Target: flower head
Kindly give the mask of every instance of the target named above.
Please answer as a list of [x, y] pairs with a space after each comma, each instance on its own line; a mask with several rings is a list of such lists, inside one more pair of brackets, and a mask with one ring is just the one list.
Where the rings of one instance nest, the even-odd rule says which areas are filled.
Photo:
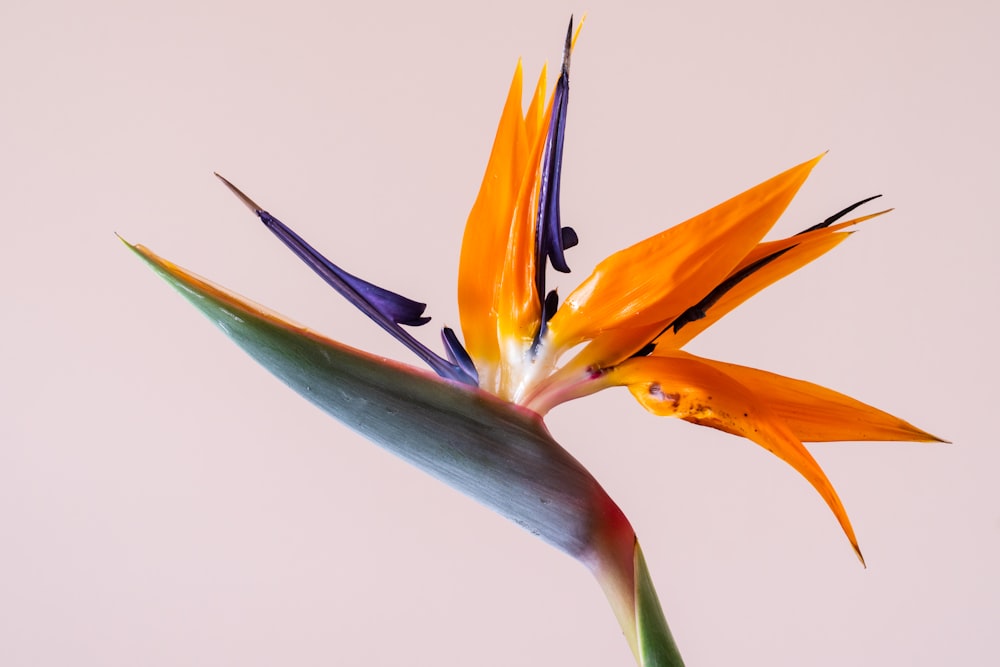
[[[273, 233], [327, 283], [418, 356], [443, 380], [433, 381], [393, 363], [375, 359], [325, 339], [135, 246], [132, 247], [274, 373], [332, 414], [587, 563], [601, 577], [639, 661], [648, 665], [673, 640], [650, 619], [663, 615], [649, 600], [652, 588], [630, 526], [593, 478], [549, 438], [539, 418], [559, 404], [611, 387], [626, 387], [646, 410], [748, 438], [790, 464], [821, 494], [860, 558], [856, 536], [838, 494], [802, 442], [844, 440], [938, 440], [911, 424], [828, 388], [755, 369], [699, 357], [681, 350], [689, 341], [759, 291], [829, 251], [848, 237], [847, 229], [887, 212], [848, 217], [871, 196], [786, 239], [763, 241], [823, 155], [793, 167], [703, 213], [607, 257], [562, 302], [546, 285], [546, 269], [569, 272], [566, 252], [579, 242], [575, 230], [562, 224], [559, 205], [563, 148], [566, 133], [571, 55], [576, 36], [570, 23], [557, 82], [547, 99], [544, 67], [524, 112], [522, 105], [523, 70], [517, 63], [480, 190], [468, 218], [459, 263], [458, 298], [462, 337], [448, 327], [442, 329], [443, 356], [420, 342], [406, 328], [427, 324], [425, 305], [347, 273], [221, 176], [222, 181]], [[560, 500], [532, 504], [547, 494]], [[516, 471], [514, 459], [530, 462]]]

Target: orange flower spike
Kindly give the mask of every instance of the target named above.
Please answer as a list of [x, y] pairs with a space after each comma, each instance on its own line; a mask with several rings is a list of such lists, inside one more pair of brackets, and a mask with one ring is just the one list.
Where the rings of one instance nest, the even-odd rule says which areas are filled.
[[721, 282], [755, 246], [781, 215], [822, 155], [797, 166], [691, 219], [610, 256], [599, 264], [588, 278], [570, 294], [549, 323], [550, 340], [554, 348], [563, 351], [606, 330], [667, 322]]
[[534, 364], [534, 347], [543, 329], [543, 306], [545, 294], [545, 268], [549, 260], [557, 270], [568, 270], [561, 262], [566, 229], [561, 228], [559, 221], [559, 184], [569, 88], [569, 70], [572, 48], [583, 22], [574, 33], [569, 27], [565, 44], [561, 71], [544, 112], [539, 114], [545, 81], [541, 77], [526, 117], [527, 131], [534, 139], [518, 195], [511, 228], [503, 274], [497, 288], [497, 331], [500, 342], [501, 365], [498, 392], [503, 398], [516, 399], [533, 378], [533, 372], [547, 367]]
[[524, 361], [540, 323], [541, 307], [535, 283], [536, 268], [535, 245], [535, 231], [541, 175], [541, 158], [546, 137], [545, 130], [551, 117], [551, 100], [540, 116], [541, 106], [530, 109], [525, 124], [534, 127], [534, 140], [526, 157], [526, 166], [516, 196], [508, 238], [505, 244], [505, 258], [501, 276], [495, 285], [496, 333], [500, 345], [499, 395], [509, 398], [516, 391]]
[[501, 277], [506, 256], [506, 248], [518, 190], [525, 170], [528, 148], [521, 108], [522, 86], [522, 64], [518, 61], [498, 126], [495, 139], [480, 190], [468, 218], [463, 239], [459, 264], [458, 299], [461, 326], [468, 352], [482, 373], [496, 366], [499, 356], [496, 328], [495, 291]]
[[631, 359], [608, 371], [601, 380], [601, 385], [626, 385], [644, 408], [657, 415], [677, 417], [692, 423], [707, 426], [752, 440], [791, 465], [816, 489], [835, 515], [858, 557], [864, 563], [852, 525], [834, 488], [816, 461], [788, 426], [750, 389], [712, 365], [684, 352], [677, 352], [672, 355]]

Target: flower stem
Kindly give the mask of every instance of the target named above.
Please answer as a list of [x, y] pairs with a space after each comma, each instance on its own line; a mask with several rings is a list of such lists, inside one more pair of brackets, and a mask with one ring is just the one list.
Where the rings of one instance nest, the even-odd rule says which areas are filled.
[[640, 547], [633, 529], [624, 514], [615, 506], [615, 514], [607, 514], [594, 543], [595, 551], [587, 558], [581, 559], [591, 570], [602, 587], [622, 628], [639, 667], [683, 667], [683, 661], [668, 626]]

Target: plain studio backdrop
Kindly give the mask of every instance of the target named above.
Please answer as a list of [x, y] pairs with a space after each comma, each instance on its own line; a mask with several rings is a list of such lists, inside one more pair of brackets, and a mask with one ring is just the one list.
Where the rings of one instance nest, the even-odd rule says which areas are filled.
[[747, 303], [690, 346], [697, 353], [816, 381], [891, 411], [954, 444], [836, 443], [811, 446], [848, 508], [870, 567], [863, 570], [821, 498], [792, 469], [755, 445], [726, 434], [648, 415], [621, 389], [558, 408], [547, 420], [555, 437], [592, 470], [635, 523], [674, 634], [689, 665], [995, 665], [1000, 605], [1000, 449], [996, 441], [997, 204], [997, 5], [993, 2], [548, 2], [95, 2], [6, 2], [0, 10], [0, 197], [5, 225], [0, 257], [0, 663], [7, 666], [217, 665], [632, 665], [632, 658], [599, 588], [576, 562], [344, 429], [259, 368], [116, 241], [113, 231], [348, 344], [418, 363], [299, 264], [211, 175], [221, 172], [347, 269], [428, 303], [436, 325], [457, 323], [455, 280], [463, 223], [477, 191], [509, 80], [519, 55], [531, 83], [544, 61], [557, 66], [568, 16], [590, 12], [573, 63], [563, 194], [563, 214], [582, 239], [568, 257], [575, 273], [558, 281], [564, 296], [603, 256], [693, 215], [801, 161], [830, 150], [774, 232], [786, 236], [871, 193], [894, 213], [866, 224], [839, 249]]

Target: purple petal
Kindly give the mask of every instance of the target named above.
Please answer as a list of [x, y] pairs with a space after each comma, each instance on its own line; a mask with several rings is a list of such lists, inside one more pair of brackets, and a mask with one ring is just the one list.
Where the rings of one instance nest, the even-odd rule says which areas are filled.
[[543, 155], [543, 169], [540, 186], [536, 241], [536, 256], [537, 260], [536, 281], [539, 295], [545, 294], [544, 273], [547, 259], [557, 271], [566, 272], [570, 270], [564, 255], [565, 248], [575, 245], [576, 235], [571, 229], [565, 237], [561, 226], [560, 199], [561, 171], [568, 103], [570, 58], [572, 39], [572, 18], [567, 31], [562, 69], [554, 91], [553, 109]]
[[579, 239], [575, 230], [571, 227], [562, 227], [561, 232], [561, 241], [563, 249], [569, 249], [578, 245]]
[[[345, 271], [331, 262], [282, 222], [264, 210], [223, 177], [216, 174], [231, 191], [258, 216], [265, 226], [327, 283], [346, 299], [423, 360], [440, 376], [475, 386], [479, 384], [475, 373], [470, 374], [460, 363], [450, 362], [436, 354], [398, 325], [402, 324], [416, 326], [426, 323], [431, 318], [422, 316], [426, 304], [412, 300], [368, 282]], [[461, 347], [456, 338], [455, 343]]]
[[413, 326], [419, 326], [428, 322], [431, 318], [422, 316], [426, 305], [370, 283], [349, 273], [331, 262], [279, 220], [266, 211], [260, 210], [256, 212], [261, 221], [297, 255], [340, 292], [345, 293], [337, 286], [344, 283], [376, 311], [380, 316], [395, 323]]
[[450, 361], [456, 365], [471, 378], [475, 379], [474, 385], [478, 385], [478, 372], [472, 359], [458, 338], [453, 329], [449, 327], [443, 327], [441, 334], [444, 345]]

